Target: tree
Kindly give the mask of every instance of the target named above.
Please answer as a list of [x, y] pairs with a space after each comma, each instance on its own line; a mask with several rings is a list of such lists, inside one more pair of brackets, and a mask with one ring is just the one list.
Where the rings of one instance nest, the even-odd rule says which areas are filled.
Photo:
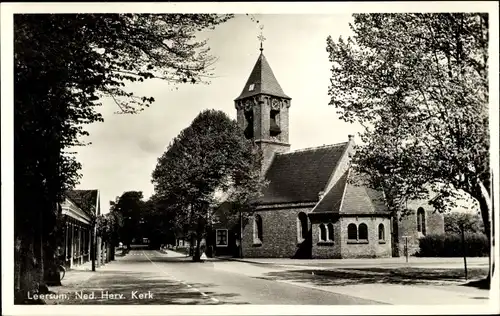
[[353, 162], [356, 169], [370, 175], [367, 182], [374, 187], [384, 189], [388, 202], [393, 209], [402, 209], [407, 199], [427, 197], [432, 190], [441, 193], [434, 203], [437, 209], [443, 211], [454, 205], [453, 201], [459, 193], [465, 192], [479, 203], [486, 235], [490, 238], [491, 194], [491, 174], [489, 162], [488, 73], [488, 14], [356, 14], [351, 28], [355, 36], [335, 41], [329, 36], [327, 43], [332, 75], [330, 88], [331, 104], [339, 110], [340, 117], [348, 122], [357, 122], [365, 126], [361, 137], [366, 146], [359, 147]]
[[137, 228], [144, 208], [143, 193], [140, 191], [126, 191], [111, 205], [111, 212], [119, 214], [120, 218], [122, 219], [122, 223], [118, 232], [119, 237], [129, 249], [133, 238], [137, 236]]
[[484, 233], [484, 226], [480, 217], [479, 214], [470, 212], [450, 212], [445, 214], [444, 218], [445, 232], [459, 235], [461, 232], [461, 226], [463, 225], [465, 232], [474, 233]]
[[74, 187], [78, 182], [80, 165], [68, 150], [75, 146], [83, 145], [79, 137], [88, 135], [83, 126], [103, 119], [96, 110], [102, 98], [108, 97], [115, 101], [120, 113], [138, 113], [155, 101], [150, 96], [138, 96], [126, 89], [125, 82], [139, 82], [156, 78], [173, 83], [198, 83], [210, 76], [211, 66], [215, 60], [209, 54], [205, 42], [196, 40], [195, 33], [200, 30], [209, 29], [229, 19], [231, 15], [190, 14], [19, 14], [14, 16], [14, 95], [15, 209], [14, 213], [16, 250], [15, 287], [15, 302], [26, 303], [28, 292], [36, 292], [43, 281], [44, 251], [50, 250], [53, 246], [43, 247], [55, 226], [58, 209], [57, 204], [61, 202], [65, 191]]
[[174, 223], [175, 217], [175, 209], [173, 209], [169, 203], [163, 204], [157, 196], [153, 195], [145, 202], [141, 217], [143, 220], [143, 224], [141, 225], [144, 236], [148, 238], [150, 247], [156, 249], [165, 244], [175, 244], [176, 237], [175, 234], [175, 227]]
[[96, 220], [96, 227], [97, 235], [101, 237], [104, 242], [109, 242], [112, 246], [116, 246], [118, 242], [119, 235], [119, 231], [123, 226], [124, 222], [123, 217], [117, 210], [112, 209], [111, 211], [105, 214], [99, 215]]
[[166, 151], [159, 159], [156, 167], [152, 174], [152, 181], [155, 187], [155, 194], [160, 199], [168, 203], [175, 212], [176, 227], [193, 231], [197, 244], [196, 251], [193, 260], [199, 260], [200, 254], [200, 242], [205, 235], [211, 221], [212, 211], [216, 203], [214, 194], [218, 191], [227, 192], [235, 192], [230, 194], [232, 199], [242, 205], [249, 203], [250, 197], [258, 194], [261, 190], [261, 180], [258, 173], [261, 156], [250, 141], [246, 140], [242, 131], [234, 120], [231, 120], [224, 112], [213, 110], [205, 110], [194, 119], [190, 126], [185, 129], [175, 138]]

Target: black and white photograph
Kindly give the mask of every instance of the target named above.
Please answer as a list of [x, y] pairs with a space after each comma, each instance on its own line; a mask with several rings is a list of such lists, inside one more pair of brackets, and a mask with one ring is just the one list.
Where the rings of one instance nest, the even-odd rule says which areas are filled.
[[49, 3], [3, 3], [1, 19], [2, 41], [2, 304], [5, 315], [216, 314], [478, 314], [499, 312], [498, 226], [499, 177], [498, 98], [498, 2], [435, 2], [307, 2]]

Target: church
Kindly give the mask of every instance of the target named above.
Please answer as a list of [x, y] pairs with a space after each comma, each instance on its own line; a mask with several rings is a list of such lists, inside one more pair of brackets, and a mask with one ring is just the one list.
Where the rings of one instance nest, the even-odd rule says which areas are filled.
[[354, 135], [346, 135], [345, 142], [318, 147], [291, 151], [289, 139], [289, 114], [292, 98], [283, 91], [264, 55], [262, 47], [260, 54], [241, 93], [234, 101], [237, 114], [237, 120], [247, 139], [252, 139], [263, 153], [261, 172], [269, 182], [252, 214], [247, 214], [250, 219], [243, 227], [241, 244], [243, 257], [292, 258], [349, 258], [402, 256], [407, 241], [410, 255], [418, 251], [418, 238], [427, 234], [444, 233], [444, 221], [442, 215], [433, 211], [427, 201], [412, 201], [408, 207], [412, 209], [413, 214], [403, 218], [390, 212], [384, 202], [383, 193], [366, 187], [351, 184], [352, 172], [349, 162], [355, 147]]

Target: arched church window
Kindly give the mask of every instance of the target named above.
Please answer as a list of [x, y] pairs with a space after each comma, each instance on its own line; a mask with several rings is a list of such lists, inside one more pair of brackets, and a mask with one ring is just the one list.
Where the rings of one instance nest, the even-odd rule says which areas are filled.
[[423, 234], [424, 236], [426, 233], [426, 224], [425, 211], [421, 206], [417, 211], [417, 231]]
[[352, 223], [348, 225], [348, 239], [351, 240], [357, 240], [357, 228], [355, 224]]
[[385, 239], [385, 231], [384, 226], [381, 222], [381, 224], [379, 224], [378, 231], [378, 236], [380, 237], [378, 237], [380, 241], [384, 241]]
[[308, 219], [306, 214], [302, 212], [301, 211], [298, 215], [297, 220], [297, 237], [299, 242], [304, 241], [302, 240], [306, 239], [308, 231]]
[[254, 243], [262, 243], [263, 239], [263, 225], [261, 216], [258, 214], [256, 214], [254, 218]]
[[326, 228], [324, 224], [320, 224], [319, 226], [319, 230], [320, 236], [319, 236], [320, 241], [326, 241], [327, 239], [327, 232]]
[[359, 239], [362, 240], [367, 240], [368, 238], [368, 228], [366, 224], [362, 223], [359, 226]]
[[328, 239], [329, 241], [333, 241], [334, 239], [334, 234], [333, 225], [334, 224], [330, 223], [328, 225], [327, 223]]

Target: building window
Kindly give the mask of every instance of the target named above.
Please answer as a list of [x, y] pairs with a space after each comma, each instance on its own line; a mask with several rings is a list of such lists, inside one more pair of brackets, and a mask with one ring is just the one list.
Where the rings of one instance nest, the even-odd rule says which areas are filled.
[[367, 240], [368, 238], [368, 229], [366, 224], [362, 223], [359, 226], [359, 239], [362, 240]]
[[334, 224], [330, 223], [328, 224], [327, 225], [328, 239], [329, 241], [333, 241], [334, 240], [334, 236], [333, 225]]
[[324, 224], [320, 224], [319, 227], [320, 238], [318, 239], [321, 241], [326, 241], [327, 239], [327, 233], [326, 226]]
[[379, 238], [378, 236], [380, 242], [381, 241], [385, 241], [385, 231], [384, 226], [381, 222], [381, 224], [379, 224], [378, 230]]
[[302, 212], [301, 211], [298, 215], [297, 220], [297, 238], [298, 242], [301, 242], [305, 240], [307, 236], [308, 230], [308, 219], [306, 214]]
[[263, 230], [262, 219], [260, 215], [256, 214], [254, 218], [254, 244], [261, 244], [263, 240]]
[[424, 236], [426, 233], [426, 224], [425, 213], [424, 209], [420, 207], [417, 211], [417, 231], [423, 234]]
[[348, 225], [348, 239], [351, 240], [357, 240], [357, 228], [355, 224], [352, 223]]
[[228, 245], [228, 230], [226, 229], [217, 229], [216, 232], [216, 246], [219, 247], [227, 247]]

